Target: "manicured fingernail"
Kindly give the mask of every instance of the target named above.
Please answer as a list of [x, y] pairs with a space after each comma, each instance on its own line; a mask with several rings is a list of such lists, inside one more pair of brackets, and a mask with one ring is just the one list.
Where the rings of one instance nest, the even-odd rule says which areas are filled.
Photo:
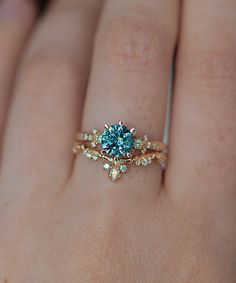
[[21, 15], [23, 15], [28, 12], [30, 5], [32, 5], [29, 0], [3, 0], [0, 5], [0, 17], [13, 17]]

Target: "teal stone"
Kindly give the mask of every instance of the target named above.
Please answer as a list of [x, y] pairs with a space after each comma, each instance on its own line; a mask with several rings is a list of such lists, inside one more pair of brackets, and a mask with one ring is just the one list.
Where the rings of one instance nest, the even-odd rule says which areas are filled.
[[109, 128], [104, 130], [101, 137], [101, 145], [102, 147], [108, 155], [115, 157], [124, 157], [134, 149], [134, 136], [126, 126], [118, 124], [114, 124], [109, 127]]

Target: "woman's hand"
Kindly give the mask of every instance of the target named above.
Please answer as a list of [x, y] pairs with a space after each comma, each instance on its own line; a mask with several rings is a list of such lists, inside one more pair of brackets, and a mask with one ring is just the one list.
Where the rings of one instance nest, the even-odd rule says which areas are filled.
[[[55, 0], [45, 15], [37, 21], [35, 8], [32, 2], [25, 0], [3, 0], [0, 5], [0, 146], [0, 283], [22, 283], [107, 282], [138, 283], [171, 282], [232, 283], [236, 281], [236, 110], [236, 2], [232, 0], [185, 0], [181, 6], [177, 0], [129, 0], [100, 2], [96, 0]], [[151, 137], [161, 139], [163, 134], [169, 77], [175, 45], [178, 44], [174, 88], [169, 163], [164, 180], [158, 166], [152, 165], [145, 168], [130, 168], [128, 173], [118, 182], [112, 183], [101, 169], [101, 163], [88, 160], [79, 155], [74, 159], [71, 150], [75, 133], [81, 129], [85, 131], [122, 120], [127, 124], [144, 131]]]

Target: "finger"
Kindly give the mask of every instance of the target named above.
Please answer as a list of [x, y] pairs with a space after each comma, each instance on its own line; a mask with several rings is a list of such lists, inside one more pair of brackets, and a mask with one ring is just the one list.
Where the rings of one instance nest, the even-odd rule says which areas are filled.
[[23, 62], [19, 79], [12, 106], [7, 130], [4, 141], [3, 179], [11, 171], [11, 178], [15, 182], [28, 183], [27, 187], [44, 189], [53, 191], [66, 182], [71, 170], [72, 159], [71, 146], [75, 130], [78, 126], [80, 112], [89, 65], [91, 43], [100, 1], [72, 1], [56, 1], [49, 11], [37, 30]]
[[[107, 1], [100, 27], [98, 32], [93, 63], [93, 67], [87, 94], [83, 118], [83, 130], [87, 131], [95, 127], [101, 130], [104, 124], [111, 124], [121, 120], [130, 128], [135, 127], [138, 135], [148, 134], [152, 138], [161, 140], [163, 131], [168, 83], [173, 52], [177, 31], [178, 5], [177, 1], [170, 0], [166, 1], [155, 0], [149, 1], [130, 1], [121, 2]], [[127, 175], [115, 183], [111, 182], [102, 170], [102, 164], [85, 160], [78, 157], [74, 172], [85, 188], [84, 192], [115, 187], [128, 187], [131, 191], [136, 190], [137, 194], [141, 192], [150, 197], [154, 198], [150, 191], [157, 193], [160, 182], [161, 170], [153, 164], [147, 168], [129, 168]]]
[[11, 94], [11, 89], [13, 85], [13, 78], [14, 78], [19, 58], [22, 52], [23, 47], [36, 14], [35, 11], [35, 7], [33, 1], [23, 0], [5, 0], [0, 3], [0, 52], [1, 56], [0, 73], [0, 136], [1, 138], [3, 126]]
[[173, 121], [169, 168], [167, 172], [167, 187], [174, 187], [170, 184], [175, 184], [176, 191], [192, 195], [206, 195], [212, 199], [212, 194], [224, 193], [235, 191], [236, 153], [235, 149], [236, 129], [236, 114], [235, 110], [236, 104], [236, 34], [235, 30], [236, 22], [236, 1], [222, 1], [218, 0], [196, 1], [185, 1], [178, 59]]

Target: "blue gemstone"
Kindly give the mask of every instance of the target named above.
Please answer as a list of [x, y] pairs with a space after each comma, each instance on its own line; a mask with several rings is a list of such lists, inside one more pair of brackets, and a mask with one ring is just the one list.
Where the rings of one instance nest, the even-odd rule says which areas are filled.
[[107, 129], [105, 129], [102, 135], [101, 139], [101, 143], [102, 147], [108, 155], [116, 157], [123, 157], [125, 156], [133, 150], [134, 146], [134, 137], [132, 132], [131, 134], [130, 129], [123, 125], [116, 124], [112, 125]]

